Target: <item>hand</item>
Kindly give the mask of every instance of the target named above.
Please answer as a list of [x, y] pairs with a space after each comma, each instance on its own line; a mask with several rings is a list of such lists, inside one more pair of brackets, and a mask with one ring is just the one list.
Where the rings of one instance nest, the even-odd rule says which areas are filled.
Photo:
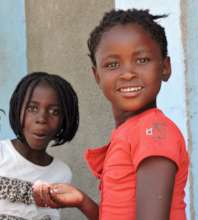
[[58, 184], [52, 184], [50, 187], [50, 197], [55, 203], [60, 205], [63, 207], [76, 207], [80, 208], [83, 202], [84, 198], [84, 194], [79, 190], [73, 186], [69, 184], [65, 183], [62, 183]]
[[63, 208], [64, 207], [74, 207], [79, 208], [84, 215], [90, 220], [98, 220], [99, 218], [99, 212], [98, 205], [87, 195], [82, 192], [73, 186], [69, 184], [63, 183], [59, 184], [54, 184], [50, 186], [50, 196], [53, 201], [57, 204], [61, 204]]
[[98, 205], [90, 198], [85, 194], [73, 186], [69, 184], [65, 183], [53, 184], [44, 183], [46, 182], [37, 181], [33, 186], [33, 194], [36, 204], [41, 207], [60, 208], [71, 207], [75, 207], [80, 209], [89, 220], [98, 220], [99, 218], [99, 214]]
[[60, 204], [55, 203], [52, 199], [50, 195], [50, 186], [52, 186], [48, 183], [40, 181], [36, 181], [33, 186], [32, 191], [33, 189], [33, 195], [36, 205], [40, 207], [44, 207], [59, 208], [60, 206]]
[[64, 183], [56, 184], [51, 184], [44, 182], [40, 181], [36, 181], [33, 186], [33, 195], [36, 205], [42, 207], [58, 208], [71, 207], [76, 207], [80, 208], [81, 207], [81, 203], [83, 203], [83, 199], [84, 197], [82, 192], [81, 192], [73, 186], [69, 184]]

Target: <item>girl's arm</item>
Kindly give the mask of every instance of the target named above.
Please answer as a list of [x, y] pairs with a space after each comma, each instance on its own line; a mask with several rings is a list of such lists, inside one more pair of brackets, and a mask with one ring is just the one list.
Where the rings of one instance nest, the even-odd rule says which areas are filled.
[[79, 209], [89, 220], [98, 220], [99, 218], [99, 212], [98, 205], [89, 197], [84, 193], [79, 190], [73, 186], [65, 183], [65, 184], [54, 184], [50, 191], [50, 195], [54, 202], [55, 202], [62, 205], [62, 207], [75, 207]]
[[99, 220], [99, 209], [98, 204], [94, 202], [91, 198], [86, 195], [84, 195], [84, 201], [80, 207], [79, 208], [84, 215], [90, 220]]
[[36, 204], [41, 207], [45, 207], [47, 206], [53, 208], [58, 208], [75, 207], [79, 209], [89, 220], [97, 220], [99, 219], [99, 215], [98, 206], [95, 202], [84, 193], [79, 190], [73, 186], [69, 184], [65, 183], [55, 184], [48, 184], [46, 183], [38, 182], [34, 184], [33, 189], [33, 193]]
[[170, 210], [174, 185], [175, 176], [177, 171], [177, 167], [175, 163], [168, 159], [161, 157], [150, 157], [141, 162], [137, 171], [137, 180], [136, 199], [137, 203], [136, 212], [136, 220], [169, 220], [170, 214]]

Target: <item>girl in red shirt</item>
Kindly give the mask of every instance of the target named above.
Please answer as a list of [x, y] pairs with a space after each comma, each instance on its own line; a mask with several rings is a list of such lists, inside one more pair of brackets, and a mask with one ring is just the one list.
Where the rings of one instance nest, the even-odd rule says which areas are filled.
[[99, 25], [91, 33], [88, 41], [89, 55], [93, 64], [92, 68], [97, 84], [111, 104], [115, 122], [115, 129], [112, 133], [109, 143], [101, 148], [87, 151], [86, 158], [92, 171], [101, 181], [100, 187], [101, 197], [99, 207], [86, 195], [74, 187], [66, 184], [48, 185], [41, 185], [34, 189], [36, 202], [41, 206], [46, 204], [52, 207], [65, 207], [72, 206], [77, 207], [91, 220], [169, 220], [186, 220], [184, 197], [184, 189], [187, 177], [189, 163], [184, 140], [179, 130], [174, 123], [163, 114], [156, 106], [156, 98], [159, 92], [162, 81], [167, 82], [171, 74], [171, 68], [170, 59], [167, 53], [167, 41], [164, 28], [155, 21], [167, 15], [151, 15], [148, 10], [113, 10], [105, 14]]

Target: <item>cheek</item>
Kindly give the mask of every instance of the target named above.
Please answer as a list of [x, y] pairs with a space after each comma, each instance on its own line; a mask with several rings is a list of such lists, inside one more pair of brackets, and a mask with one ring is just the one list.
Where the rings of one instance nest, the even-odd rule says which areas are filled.
[[25, 108], [23, 106], [20, 113], [20, 124], [23, 125], [24, 124], [25, 116]]
[[33, 124], [32, 118], [28, 116], [30, 115], [24, 113], [22, 115], [21, 113], [20, 125], [21, 123], [21, 127], [25, 133], [26, 130], [30, 130]]
[[51, 122], [53, 132], [55, 133], [60, 129], [61, 125], [61, 122], [64, 120], [62, 118], [58, 118], [58, 117], [52, 121]]
[[111, 90], [113, 88], [114, 84], [115, 80], [116, 82], [116, 77], [115, 75], [117, 74], [110, 73], [106, 73], [102, 78], [101, 76], [100, 83], [100, 88], [105, 91]]
[[101, 84], [100, 88], [102, 91], [104, 96], [108, 99], [110, 99], [112, 95], [111, 96], [112, 90], [112, 86], [111, 88], [112, 85], [107, 83], [107, 81], [105, 84]]
[[159, 68], [153, 68], [149, 71], [151, 72], [147, 72], [141, 75], [143, 76], [141, 77], [144, 82], [149, 85], [155, 86], [159, 86], [157, 85], [161, 84], [162, 79], [161, 78], [161, 72], [160, 74], [161, 69]]

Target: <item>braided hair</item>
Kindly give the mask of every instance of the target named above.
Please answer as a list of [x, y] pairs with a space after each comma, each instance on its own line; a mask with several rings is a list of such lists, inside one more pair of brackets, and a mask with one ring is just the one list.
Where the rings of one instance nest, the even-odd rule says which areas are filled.
[[24, 105], [28, 105], [31, 99], [31, 97], [36, 86], [40, 83], [46, 83], [56, 91], [59, 99], [63, 117], [62, 123], [60, 129], [57, 133], [56, 137], [55, 137], [53, 146], [57, 146], [63, 144], [68, 141], [71, 141], [75, 135], [79, 125], [79, 118], [78, 99], [76, 93], [72, 87], [71, 84], [61, 77], [57, 75], [50, 74], [43, 72], [34, 72], [27, 75], [23, 78], [21, 80], [16, 87], [11, 97], [10, 102], [9, 118], [11, 127], [18, 139], [22, 141], [27, 143], [23, 134], [23, 118], [21, 122], [22, 107], [23, 107], [25, 98], [28, 102]]

